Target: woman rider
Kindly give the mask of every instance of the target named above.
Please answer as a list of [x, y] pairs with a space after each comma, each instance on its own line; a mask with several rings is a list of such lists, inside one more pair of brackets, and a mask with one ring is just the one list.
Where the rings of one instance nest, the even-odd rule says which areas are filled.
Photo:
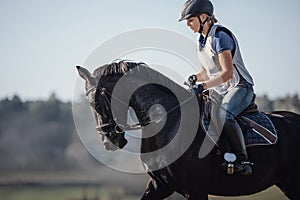
[[203, 82], [197, 87], [202, 91], [209, 88], [210, 94], [215, 93], [221, 97], [221, 108], [226, 110], [224, 125], [222, 131], [228, 141], [232, 151], [236, 154], [237, 158], [235, 165], [235, 172], [244, 175], [250, 175], [252, 172], [251, 163], [248, 158], [245, 145], [242, 131], [234, 118], [248, 107], [254, 98], [253, 85], [253, 80], [246, 68], [242, 59], [237, 40], [233, 34], [226, 28], [218, 24], [213, 14], [214, 9], [212, 3], [208, 0], [188, 0], [183, 6], [180, 21], [187, 20], [187, 25], [195, 33], [199, 33], [198, 42], [200, 63], [202, 64], [200, 73], [192, 75], [188, 79], [190, 83]]

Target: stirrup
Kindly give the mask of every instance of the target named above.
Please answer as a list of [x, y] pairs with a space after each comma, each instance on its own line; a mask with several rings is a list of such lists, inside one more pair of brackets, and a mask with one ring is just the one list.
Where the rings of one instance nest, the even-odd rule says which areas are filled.
[[248, 165], [253, 166], [255, 164], [253, 162], [247, 161], [241, 161], [241, 164], [244, 165]]

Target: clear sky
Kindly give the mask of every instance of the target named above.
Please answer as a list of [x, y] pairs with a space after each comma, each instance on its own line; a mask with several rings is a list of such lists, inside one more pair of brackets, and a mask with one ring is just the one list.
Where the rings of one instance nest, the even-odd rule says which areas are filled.
[[[0, 0], [0, 99], [17, 94], [24, 99], [35, 99], [46, 98], [54, 91], [60, 99], [71, 100], [78, 75], [75, 69], [75, 65], [83, 63], [94, 49], [109, 39], [123, 32], [149, 27], [173, 30], [185, 35], [194, 40], [197, 36], [187, 28], [185, 22], [177, 23], [184, 0], [118, 0], [90, 0], [86, 1], [80, 0]], [[216, 16], [221, 23], [231, 29], [238, 39], [246, 65], [253, 76], [256, 84], [255, 88], [257, 95], [267, 94], [271, 97], [284, 96], [290, 94], [300, 93], [299, 79], [300, 71], [300, 66], [298, 61], [300, 40], [300, 0], [294, 0], [213, 0]], [[144, 40], [152, 40], [148, 36]]]

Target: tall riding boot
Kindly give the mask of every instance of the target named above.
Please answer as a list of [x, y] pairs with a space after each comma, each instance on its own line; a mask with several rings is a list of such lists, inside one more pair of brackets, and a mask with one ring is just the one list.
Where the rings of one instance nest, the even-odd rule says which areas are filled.
[[223, 133], [228, 140], [229, 144], [231, 147], [232, 151], [236, 154], [237, 158], [236, 162], [234, 164], [234, 169], [236, 173], [239, 173], [243, 175], [250, 175], [252, 174], [252, 170], [251, 165], [253, 164], [249, 161], [244, 141], [244, 137], [241, 129], [235, 120], [231, 119], [225, 121], [222, 134]]

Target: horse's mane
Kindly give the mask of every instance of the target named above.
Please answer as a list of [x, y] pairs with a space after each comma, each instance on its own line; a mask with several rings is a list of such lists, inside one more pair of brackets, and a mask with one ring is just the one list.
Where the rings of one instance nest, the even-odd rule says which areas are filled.
[[118, 62], [113, 62], [109, 64], [106, 64], [94, 70], [94, 73], [93, 71], [94, 76], [99, 77], [110, 75], [123, 75], [127, 72], [139, 67], [148, 67], [145, 63], [141, 62], [134, 62], [122, 60]]
[[142, 80], [144, 80], [153, 83], [157, 83], [160, 85], [162, 85], [172, 91], [182, 91], [180, 92], [186, 91], [183, 87], [179, 85], [164, 75], [153, 69], [149, 67], [146, 63], [142, 62], [134, 62], [125, 60], [121, 60], [119, 61], [104, 65], [94, 70], [93, 75], [99, 79], [107, 76], [114, 75], [120, 75], [120, 76], [124, 75], [129, 72], [133, 72], [132, 71], [140, 73], [141, 75]]

